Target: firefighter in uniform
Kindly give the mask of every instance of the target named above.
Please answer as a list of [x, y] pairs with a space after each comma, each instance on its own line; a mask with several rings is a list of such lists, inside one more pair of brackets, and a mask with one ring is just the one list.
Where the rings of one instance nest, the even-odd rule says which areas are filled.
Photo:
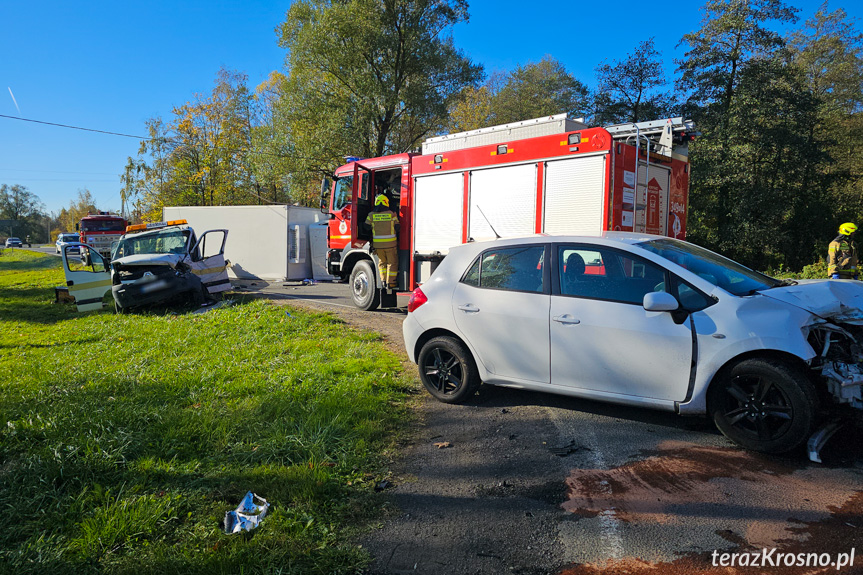
[[389, 209], [389, 198], [383, 193], [376, 195], [374, 209], [368, 216], [365, 223], [372, 231], [372, 247], [379, 260], [379, 270], [383, 284], [392, 289], [397, 287], [398, 260], [397, 239], [397, 233], [399, 229], [399, 221], [397, 215]]
[[857, 267], [858, 261], [856, 245], [853, 240], [854, 234], [857, 230], [857, 226], [853, 223], [848, 222], [841, 225], [839, 229], [840, 235], [830, 242], [828, 252], [828, 276], [834, 279], [858, 279], [858, 274]]

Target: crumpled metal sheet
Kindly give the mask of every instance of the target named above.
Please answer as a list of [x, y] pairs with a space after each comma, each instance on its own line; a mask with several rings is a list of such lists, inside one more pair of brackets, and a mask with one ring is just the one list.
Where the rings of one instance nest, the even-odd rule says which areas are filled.
[[226, 512], [224, 523], [225, 532], [228, 534], [238, 533], [242, 531], [249, 531], [259, 526], [259, 525], [266, 515], [270, 505], [266, 500], [249, 491], [245, 496], [240, 504], [235, 510]]
[[769, 289], [759, 292], [763, 295], [807, 310], [823, 318], [828, 318], [835, 321], [844, 321], [856, 323], [863, 318], [863, 282], [848, 280], [800, 280], [797, 285]]

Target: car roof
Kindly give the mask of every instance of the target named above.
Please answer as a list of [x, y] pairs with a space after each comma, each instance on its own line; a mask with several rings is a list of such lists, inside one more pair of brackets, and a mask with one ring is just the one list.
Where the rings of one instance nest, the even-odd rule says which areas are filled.
[[578, 235], [562, 235], [540, 234], [471, 242], [450, 248], [450, 252], [458, 250], [482, 251], [489, 248], [523, 244], [540, 244], [553, 242], [558, 243], [598, 243], [606, 245], [621, 244], [631, 245], [653, 240], [672, 239], [666, 236], [629, 232], [607, 231], [596, 234]]

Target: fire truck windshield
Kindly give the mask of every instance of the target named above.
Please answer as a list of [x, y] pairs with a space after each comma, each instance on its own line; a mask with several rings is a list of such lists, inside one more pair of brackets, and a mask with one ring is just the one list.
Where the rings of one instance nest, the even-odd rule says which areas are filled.
[[87, 219], [81, 221], [81, 229], [85, 232], [125, 232], [125, 221], [121, 219]]
[[126, 236], [115, 248], [113, 258], [120, 258], [137, 254], [166, 254], [171, 253], [182, 254], [186, 253], [186, 245], [189, 234], [188, 230], [169, 229], [151, 233]]

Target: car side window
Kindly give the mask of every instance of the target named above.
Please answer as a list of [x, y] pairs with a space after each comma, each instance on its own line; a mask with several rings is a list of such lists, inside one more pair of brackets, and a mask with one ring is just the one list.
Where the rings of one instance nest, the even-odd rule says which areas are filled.
[[690, 312], [699, 311], [715, 303], [715, 300], [695, 288], [684, 282], [675, 276], [673, 276], [672, 284], [676, 292], [676, 296], [682, 308]]
[[490, 250], [482, 254], [475, 260], [462, 279], [462, 283], [476, 287], [512, 291], [539, 293], [543, 293], [544, 246], [521, 246], [518, 247]]
[[611, 249], [596, 246], [584, 247], [575, 245], [558, 247], [558, 269], [561, 295], [621, 302], [642, 305], [645, 294], [657, 291], [666, 291], [665, 270], [652, 262]]

